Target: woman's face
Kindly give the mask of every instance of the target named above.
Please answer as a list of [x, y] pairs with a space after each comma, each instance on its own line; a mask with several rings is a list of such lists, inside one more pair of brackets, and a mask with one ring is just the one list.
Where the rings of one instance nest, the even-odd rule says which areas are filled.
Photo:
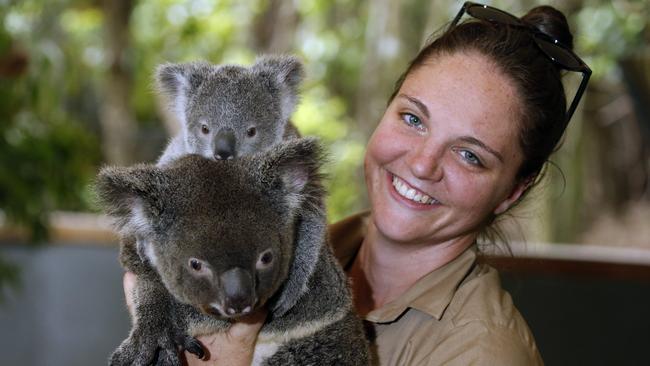
[[515, 181], [515, 175], [522, 161], [518, 138], [519, 99], [512, 84], [486, 57], [476, 53], [456, 53], [435, 57], [409, 74], [394, 99], [390, 104], [369, 142], [365, 158], [365, 176], [375, 225], [382, 234], [394, 241], [423, 244], [442, 243], [457, 238], [474, 239], [478, 231], [489, 216], [505, 211], [523, 192], [526, 184]]

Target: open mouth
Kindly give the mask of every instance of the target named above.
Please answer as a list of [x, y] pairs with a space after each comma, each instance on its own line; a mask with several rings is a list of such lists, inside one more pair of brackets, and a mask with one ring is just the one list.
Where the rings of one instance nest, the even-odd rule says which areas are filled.
[[440, 202], [426, 194], [418, 190], [411, 186], [403, 180], [392, 174], [392, 184], [398, 194], [403, 197], [413, 202], [421, 204], [430, 205], [436, 204]]

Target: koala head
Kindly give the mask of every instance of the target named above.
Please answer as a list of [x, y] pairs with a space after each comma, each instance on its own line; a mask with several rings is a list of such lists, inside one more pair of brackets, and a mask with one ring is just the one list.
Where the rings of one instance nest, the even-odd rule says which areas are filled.
[[188, 155], [164, 167], [143, 164], [128, 168], [110, 167], [102, 169], [97, 179], [96, 190], [108, 213], [115, 218], [118, 230], [122, 235], [135, 235], [141, 258], [151, 264], [158, 273], [167, 289], [177, 300], [194, 306], [208, 313], [227, 318], [241, 316], [266, 303], [277, 291], [288, 276], [294, 253], [294, 237], [297, 217], [305, 203], [315, 199], [322, 200], [322, 188], [318, 171], [321, 160], [321, 151], [315, 139], [297, 139], [275, 147], [268, 152], [229, 161], [217, 161], [196, 155]]
[[169, 98], [175, 115], [181, 121], [186, 152], [214, 159], [227, 159], [266, 150], [281, 141], [288, 121], [295, 107], [298, 97], [298, 88], [303, 76], [303, 66], [297, 58], [289, 56], [267, 56], [259, 58], [251, 67], [229, 65], [213, 65], [203, 62], [183, 64], [165, 64], [158, 67], [156, 74], [158, 89]]

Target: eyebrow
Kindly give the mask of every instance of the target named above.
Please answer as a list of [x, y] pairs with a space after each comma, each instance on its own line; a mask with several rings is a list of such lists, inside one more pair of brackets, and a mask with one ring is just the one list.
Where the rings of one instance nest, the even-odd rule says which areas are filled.
[[458, 139], [460, 140], [477, 146], [490, 153], [496, 157], [497, 157], [499, 161], [503, 163], [504, 160], [502, 155], [498, 152], [494, 150], [481, 141], [471, 136], [463, 136]]
[[[504, 160], [502, 155], [498, 152], [491, 148], [480, 140], [474, 137], [470, 136], [463, 136], [459, 140], [478, 146], [484, 150], [495, 156], [502, 164]], [[430, 116], [428, 109], [425, 104], [418, 99], [402, 93], [397, 96], [403, 98], [414, 104], [428, 119]]]
[[401, 93], [397, 96], [407, 100], [413, 104], [424, 114], [426, 118], [430, 118], [430, 115], [428, 109], [425, 104], [416, 98], [407, 95], [402, 93]]

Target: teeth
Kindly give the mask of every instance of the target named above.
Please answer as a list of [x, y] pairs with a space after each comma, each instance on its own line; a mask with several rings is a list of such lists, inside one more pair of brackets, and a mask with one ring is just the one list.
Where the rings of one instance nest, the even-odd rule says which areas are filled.
[[417, 191], [409, 186], [403, 181], [395, 176], [393, 176], [392, 183], [398, 193], [402, 196], [408, 199], [419, 203], [426, 204], [433, 204], [438, 202], [431, 197], [421, 192]]
[[412, 200], [414, 197], [416, 193], [416, 191], [412, 188], [407, 191], [406, 196], [407, 198]]

